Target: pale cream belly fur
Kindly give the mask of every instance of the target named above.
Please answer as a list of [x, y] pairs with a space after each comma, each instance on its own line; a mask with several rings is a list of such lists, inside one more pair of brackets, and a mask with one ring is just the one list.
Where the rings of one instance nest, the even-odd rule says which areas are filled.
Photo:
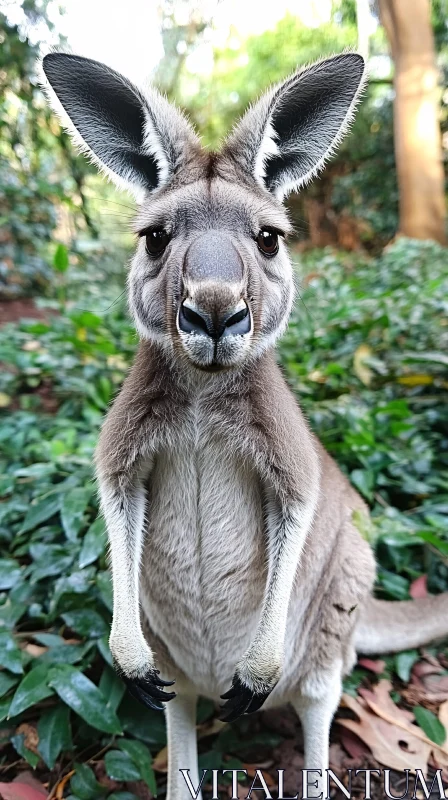
[[233, 676], [236, 653], [242, 655], [252, 639], [259, 617], [266, 578], [267, 551], [263, 525], [262, 491], [257, 474], [214, 443], [182, 455], [171, 452], [158, 455], [149, 481], [148, 522], [142, 565], [141, 595], [142, 607], [153, 633], [162, 640], [172, 660], [201, 692], [216, 697]]

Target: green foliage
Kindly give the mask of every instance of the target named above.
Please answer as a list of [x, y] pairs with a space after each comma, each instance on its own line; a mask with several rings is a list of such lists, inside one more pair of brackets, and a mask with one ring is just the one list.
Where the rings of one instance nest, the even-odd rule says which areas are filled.
[[418, 706], [413, 709], [418, 724], [430, 740], [442, 746], [446, 738], [446, 732], [444, 727], [440, 721], [433, 712], [426, 708]]
[[[8, 22], [7, 11], [0, 13], [0, 297], [13, 297], [47, 292], [52, 276], [51, 262], [54, 249], [52, 242], [53, 232], [65, 211], [65, 227], [90, 229], [91, 234], [96, 232], [87, 208], [84, 193], [84, 178], [92, 169], [86, 160], [75, 155], [69, 144], [67, 135], [61, 131], [38, 86], [36, 64], [39, 54], [38, 38], [56, 39], [47, 15], [48, 1], [27, 0], [21, 4], [24, 20], [18, 24]], [[62, 250], [54, 267], [60, 269]]]
[[[70, 771], [73, 761], [82, 761], [70, 783], [73, 796], [92, 800], [100, 796], [96, 776], [85, 761], [105, 747], [105, 769], [110, 778], [125, 781], [142, 780], [154, 791], [152, 757], [165, 743], [163, 716], [137, 706], [112, 668], [107, 642], [112, 606], [103, 524], [99, 517], [91, 460], [103, 413], [118, 390], [135, 350], [136, 337], [121, 307], [114, 304], [104, 315], [88, 309], [98, 307], [97, 287], [92, 284], [80, 310], [69, 303], [48, 322], [25, 322], [0, 328], [0, 393], [5, 401], [0, 436], [0, 593], [0, 725], [17, 753], [35, 767]], [[448, 587], [448, 462], [446, 369], [448, 270], [446, 251], [433, 244], [401, 240], [375, 260], [318, 250], [301, 257], [297, 265], [303, 285], [288, 332], [281, 343], [280, 357], [288, 379], [298, 395], [314, 429], [374, 510], [372, 523], [361, 514], [354, 521], [376, 549], [379, 566], [378, 592], [384, 597], [407, 599], [411, 582], [425, 571], [432, 591]], [[238, 765], [249, 739], [240, 724], [216, 737], [200, 762], [217, 768], [230, 753]], [[37, 721], [41, 762], [26, 746], [16, 727], [25, 719]], [[417, 655], [413, 651], [391, 658], [386, 669], [406, 680]], [[352, 693], [365, 674], [359, 668], [345, 684]], [[198, 708], [199, 721], [209, 718], [214, 709], [205, 700]], [[102, 307], [111, 302], [103, 285]], [[109, 797], [130, 796], [119, 792]]]
[[410, 582], [423, 571], [428, 572], [430, 589], [437, 591], [447, 587], [448, 522], [447, 393], [446, 373], [448, 262], [446, 251], [434, 244], [401, 239], [376, 259], [363, 259], [358, 256], [337, 256], [330, 251], [313, 252], [301, 260], [300, 269], [306, 284], [280, 351], [291, 384], [298, 394], [315, 430], [373, 509], [373, 526], [359, 516], [354, 520], [361, 532], [375, 544], [380, 565], [379, 590], [385, 596], [402, 600], [408, 596]]

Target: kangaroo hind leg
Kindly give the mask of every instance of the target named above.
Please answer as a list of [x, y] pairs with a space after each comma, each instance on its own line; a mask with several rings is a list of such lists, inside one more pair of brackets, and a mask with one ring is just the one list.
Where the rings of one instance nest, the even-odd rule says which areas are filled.
[[327, 793], [327, 772], [329, 764], [329, 735], [332, 720], [340, 699], [342, 686], [341, 679], [342, 663], [339, 659], [328, 672], [317, 672], [312, 678], [308, 677], [301, 687], [300, 692], [292, 702], [293, 707], [301, 720], [304, 738], [304, 754], [305, 770], [320, 770], [321, 776], [316, 772], [309, 772], [309, 787], [303, 787], [303, 796], [311, 798], [320, 796], [326, 799]]
[[[195, 794], [199, 787], [196, 727], [196, 712], [197, 696], [193, 694], [179, 693], [173, 703], [165, 707], [167, 730], [168, 752], [168, 783], [166, 800], [189, 800], [193, 797], [202, 800], [202, 795], [200, 790]], [[188, 786], [188, 780], [194, 788], [192, 794]]]

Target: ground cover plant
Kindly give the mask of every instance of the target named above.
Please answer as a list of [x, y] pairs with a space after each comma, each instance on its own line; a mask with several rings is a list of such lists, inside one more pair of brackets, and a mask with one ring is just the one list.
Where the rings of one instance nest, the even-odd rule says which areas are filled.
[[[91, 459], [102, 417], [122, 382], [138, 343], [119, 289], [92, 282], [79, 297], [79, 274], [75, 301], [70, 299], [70, 254], [59, 247], [54, 264], [65, 277], [59, 288], [59, 301], [39, 319], [24, 320], [0, 327], [0, 668], [0, 790], [5, 797], [131, 800], [164, 795], [166, 757], [163, 715], [143, 709], [128, 696], [112, 668], [107, 641], [111, 615], [111, 593], [104, 526], [99, 514]], [[400, 239], [376, 259], [324, 250], [295, 256], [301, 286], [290, 327], [281, 344], [278, 357], [316, 432], [370, 505], [372, 520], [358, 516], [354, 521], [375, 549], [379, 566], [377, 592], [384, 598], [399, 599], [448, 589], [448, 355], [448, 267], [446, 250], [434, 244]], [[359, 762], [401, 769], [399, 740], [418, 741], [422, 769], [427, 762], [448, 768], [445, 725], [448, 721], [448, 651], [441, 646], [377, 660], [363, 659], [346, 682], [346, 704], [352, 711], [352, 720], [343, 712], [333, 732], [332, 765], [336, 768]], [[300, 769], [300, 733], [288, 713], [267, 712], [226, 727], [214, 720], [214, 704], [202, 699], [198, 708], [203, 766], [233, 768], [267, 764], [268, 771], [282, 768]], [[25, 769], [33, 771], [39, 784], [20, 789]], [[16, 794], [7, 794], [3, 784], [17, 779]], [[390, 725], [384, 751], [384, 725]]]

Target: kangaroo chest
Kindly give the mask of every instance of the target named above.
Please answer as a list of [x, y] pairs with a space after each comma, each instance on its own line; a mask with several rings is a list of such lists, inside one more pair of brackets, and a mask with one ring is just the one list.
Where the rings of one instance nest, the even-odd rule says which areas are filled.
[[148, 521], [142, 567], [141, 593], [143, 607], [153, 631], [166, 645], [172, 657], [189, 677], [214, 692], [223, 679], [233, 674], [236, 652], [245, 650], [253, 635], [259, 616], [266, 578], [267, 559], [263, 520], [263, 500], [261, 486], [256, 472], [232, 452], [228, 442], [203, 437], [196, 423], [183, 439], [182, 446], [166, 450], [157, 456], [148, 484]]

